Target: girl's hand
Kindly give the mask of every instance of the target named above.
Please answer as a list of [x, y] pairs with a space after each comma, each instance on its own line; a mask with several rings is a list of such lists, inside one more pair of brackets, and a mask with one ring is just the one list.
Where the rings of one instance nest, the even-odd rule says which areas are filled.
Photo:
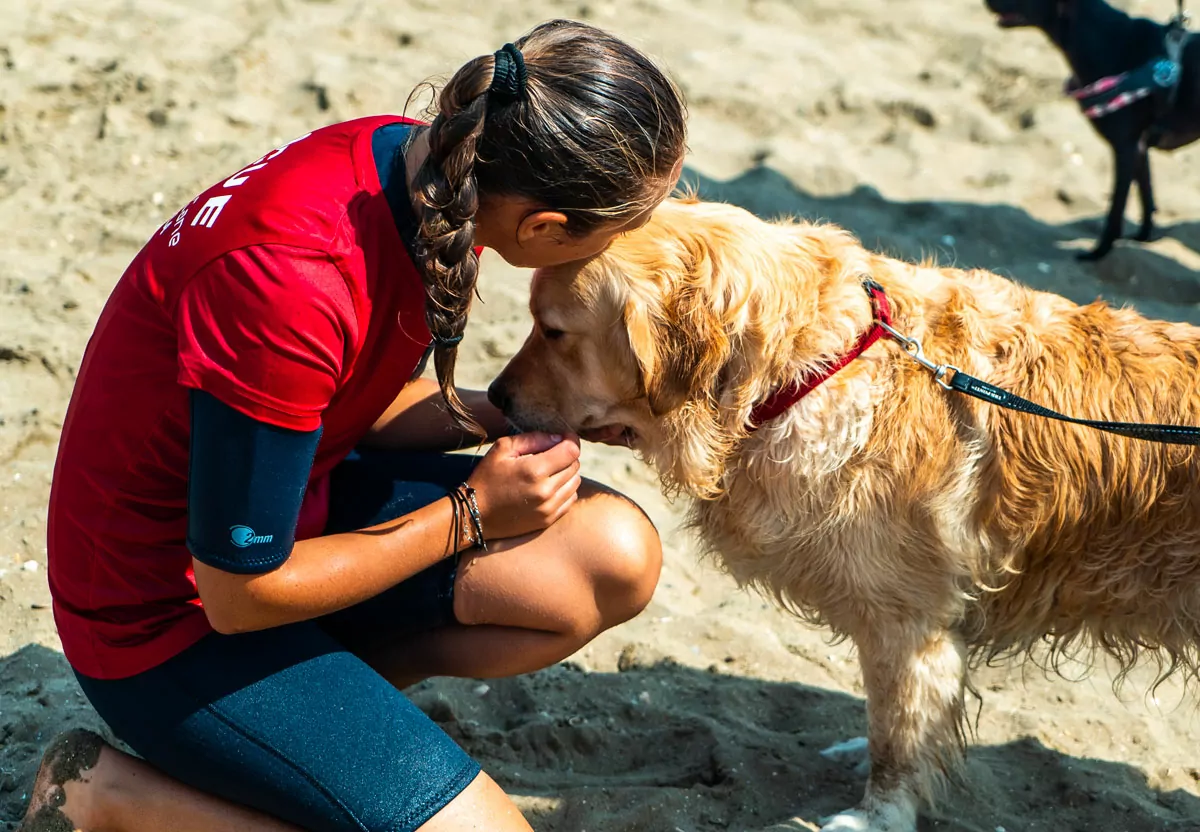
[[475, 491], [485, 537], [490, 540], [513, 537], [545, 529], [561, 518], [576, 500], [581, 480], [579, 438], [573, 435], [562, 436], [533, 432], [499, 438], [473, 471], [467, 482]]

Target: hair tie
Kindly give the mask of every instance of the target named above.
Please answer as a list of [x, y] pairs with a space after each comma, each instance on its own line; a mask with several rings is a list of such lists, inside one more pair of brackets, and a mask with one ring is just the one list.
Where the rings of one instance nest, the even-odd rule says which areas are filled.
[[431, 339], [434, 347], [439, 348], [453, 347], [458, 345], [464, 338], [464, 333], [444, 338], [435, 336]]
[[513, 43], [507, 43], [501, 49], [494, 53], [494, 72], [489, 91], [490, 96], [505, 103], [525, 98], [528, 77], [525, 62], [521, 52]]

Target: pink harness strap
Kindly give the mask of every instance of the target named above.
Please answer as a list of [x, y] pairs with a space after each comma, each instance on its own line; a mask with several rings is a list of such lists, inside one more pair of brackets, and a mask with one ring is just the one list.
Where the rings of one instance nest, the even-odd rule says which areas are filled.
[[1127, 77], [1128, 73], [1122, 73], [1118, 75], [1105, 77], [1089, 85], [1082, 87], [1074, 86], [1079, 82], [1074, 76], [1066, 81], [1065, 93], [1079, 101], [1108, 91], [1117, 86]]
[[1129, 78], [1129, 72], [1117, 75], [1104, 77], [1093, 83], [1082, 87], [1073, 86], [1077, 83], [1075, 78], [1068, 79], [1065, 90], [1066, 94], [1080, 102], [1086, 117], [1093, 120], [1097, 119], [1124, 108], [1151, 95], [1155, 90], [1148, 84], [1134, 89], [1117, 92], [1109, 98], [1087, 107], [1082, 102], [1114, 91]]

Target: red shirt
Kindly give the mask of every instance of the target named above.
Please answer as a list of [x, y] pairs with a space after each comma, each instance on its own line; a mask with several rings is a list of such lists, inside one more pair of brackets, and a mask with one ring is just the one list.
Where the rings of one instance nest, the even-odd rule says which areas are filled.
[[73, 668], [90, 677], [108, 679], [132, 676], [167, 660], [211, 632], [199, 599], [185, 542], [189, 446], [188, 387], [203, 390], [258, 421], [305, 432], [324, 426], [300, 516], [297, 540], [322, 534], [328, 510], [328, 474], [378, 419], [410, 378], [431, 339], [424, 320], [425, 291], [385, 200], [372, 154], [372, 132], [397, 117], [372, 117], [323, 128], [280, 147], [199, 195], [153, 235], [114, 288], [88, 344], [62, 432], [50, 498], [48, 532], [49, 580], [62, 647]]

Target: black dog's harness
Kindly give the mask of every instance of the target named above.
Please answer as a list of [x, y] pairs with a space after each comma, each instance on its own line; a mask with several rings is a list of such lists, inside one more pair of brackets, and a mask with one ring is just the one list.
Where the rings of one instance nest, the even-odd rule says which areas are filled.
[[1007, 409], [1088, 427], [1117, 435], [1165, 444], [1200, 446], [1200, 427], [1090, 420], [1070, 417], [1030, 401], [968, 374], [953, 365], [935, 363], [926, 358], [920, 340], [905, 335], [894, 328], [891, 307], [883, 287], [868, 277], [862, 282], [872, 304], [873, 322], [849, 352], [822, 370], [809, 377], [781, 388], [754, 409], [747, 427], [751, 432], [783, 413], [810, 392], [847, 365], [879, 339], [896, 341], [912, 360], [931, 373], [938, 384], [945, 389], [959, 392]]
[[1082, 87], [1075, 76], [1067, 80], [1065, 92], [1078, 102], [1085, 115], [1092, 120], [1097, 120], [1148, 97], [1155, 97], [1157, 118], [1162, 118], [1173, 109], [1182, 75], [1182, 51], [1190, 35], [1187, 29], [1188, 14], [1183, 10], [1183, 0], [1178, 0], [1178, 11], [1168, 25], [1164, 40], [1164, 54], [1156, 57], [1134, 70], [1102, 78], [1091, 84]]

